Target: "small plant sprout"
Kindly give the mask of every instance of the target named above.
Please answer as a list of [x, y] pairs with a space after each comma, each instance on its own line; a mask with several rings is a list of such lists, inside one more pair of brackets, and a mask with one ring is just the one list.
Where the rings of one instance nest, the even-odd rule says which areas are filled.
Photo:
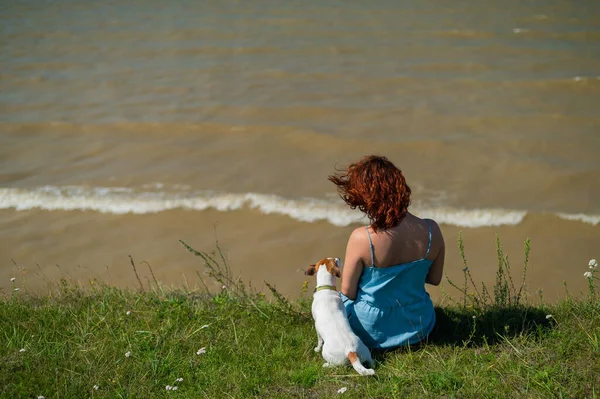
[[589, 268], [593, 270], [597, 269], [598, 265], [598, 261], [597, 263], [596, 259], [591, 259], [589, 262]]
[[198, 355], [205, 354], [206, 352], [206, 348], [204, 347], [200, 348], [196, 353]]
[[125, 357], [128, 358], [131, 356], [131, 352], [129, 351], [125, 353]]
[[309, 281], [305, 280], [302, 285], [301, 291], [302, 293], [306, 293], [308, 290], [308, 282]]
[[338, 394], [342, 394], [346, 392], [347, 391], [347, 387], [344, 387], [340, 388], [337, 392]]

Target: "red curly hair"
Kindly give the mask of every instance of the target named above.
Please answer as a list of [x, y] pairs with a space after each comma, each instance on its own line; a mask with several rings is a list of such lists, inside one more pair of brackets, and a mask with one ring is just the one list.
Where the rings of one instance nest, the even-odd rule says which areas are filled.
[[370, 220], [372, 229], [376, 231], [391, 228], [399, 224], [405, 216], [410, 202], [411, 191], [401, 171], [393, 163], [383, 156], [370, 155], [362, 157], [359, 162], [349, 165], [345, 174], [334, 174], [327, 178], [335, 184], [342, 199], [353, 209], [357, 208], [366, 214]]

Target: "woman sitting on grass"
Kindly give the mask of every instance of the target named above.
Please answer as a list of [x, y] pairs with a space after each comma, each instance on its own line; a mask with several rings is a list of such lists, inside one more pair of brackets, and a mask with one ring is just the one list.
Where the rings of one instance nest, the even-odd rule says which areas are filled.
[[371, 225], [355, 229], [349, 238], [342, 274], [341, 291], [350, 324], [353, 330], [369, 348], [386, 349], [418, 343], [428, 336], [435, 324], [434, 306], [425, 288], [425, 283], [438, 286], [442, 277], [445, 252], [443, 237], [439, 227], [435, 221], [416, 217], [408, 212], [411, 192], [401, 171], [384, 156], [366, 156], [356, 163], [350, 165], [345, 174], [329, 176], [329, 180], [336, 185], [341, 196], [352, 209], [358, 208], [368, 216]]

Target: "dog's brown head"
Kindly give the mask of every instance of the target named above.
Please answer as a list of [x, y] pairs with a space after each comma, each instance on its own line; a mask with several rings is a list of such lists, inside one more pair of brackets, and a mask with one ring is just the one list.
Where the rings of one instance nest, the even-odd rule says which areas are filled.
[[305, 275], [313, 276], [318, 271], [320, 267], [325, 267], [328, 273], [339, 278], [341, 277], [340, 270], [340, 262], [339, 258], [323, 258], [315, 264], [309, 265], [305, 271]]

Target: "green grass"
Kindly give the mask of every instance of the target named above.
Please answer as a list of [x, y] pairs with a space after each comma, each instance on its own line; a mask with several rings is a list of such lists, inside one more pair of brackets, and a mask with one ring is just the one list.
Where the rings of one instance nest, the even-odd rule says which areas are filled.
[[[334, 397], [369, 398], [572, 398], [600, 398], [600, 303], [591, 295], [577, 299], [567, 298], [559, 303], [530, 306], [524, 303], [499, 305], [491, 303], [478, 307], [459, 300], [456, 304], [436, 308], [438, 323], [426, 344], [385, 353], [375, 353], [375, 377], [359, 377], [350, 366], [324, 370], [321, 355], [313, 351], [316, 341], [309, 300], [289, 301], [275, 292], [271, 297], [251, 292], [219, 265], [223, 257], [197, 252], [212, 269], [228, 288], [217, 294], [199, 293], [143, 287], [144, 291], [130, 291], [101, 286], [84, 290], [64, 281], [47, 296], [33, 295], [18, 290], [0, 300], [0, 398], [148, 398], [220, 398], [273, 397], [323, 398]], [[337, 393], [342, 386], [348, 388], [344, 394]], [[166, 385], [178, 387], [176, 391], [166, 389]]]

